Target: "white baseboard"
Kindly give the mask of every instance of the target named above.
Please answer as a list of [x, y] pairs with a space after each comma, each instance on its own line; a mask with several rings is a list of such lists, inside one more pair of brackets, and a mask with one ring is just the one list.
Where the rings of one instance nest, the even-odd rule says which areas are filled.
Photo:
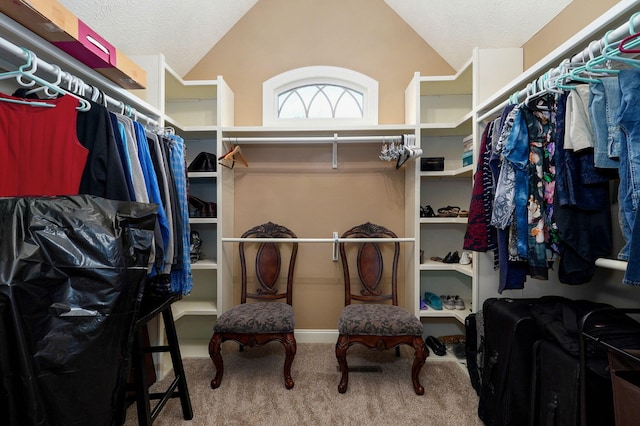
[[295, 338], [297, 343], [328, 343], [335, 344], [338, 337], [338, 332], [336, 328], [335, 330], [329, 329], [305, 329], [301, 330], [294, 330]]

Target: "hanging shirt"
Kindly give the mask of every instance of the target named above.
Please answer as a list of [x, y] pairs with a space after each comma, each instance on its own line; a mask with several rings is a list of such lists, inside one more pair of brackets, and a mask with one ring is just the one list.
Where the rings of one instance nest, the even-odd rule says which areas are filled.
[[88, 154], [88, 150], [79, 143], [76, 131], [78, 100], [68, 95], [55, 99], [37, 101], [54, 105], [56, 107], [34, 106], [10, 102], [24, 100], [0, 93], [0, 196], [35, 196], [74, 195], [78, 193]]

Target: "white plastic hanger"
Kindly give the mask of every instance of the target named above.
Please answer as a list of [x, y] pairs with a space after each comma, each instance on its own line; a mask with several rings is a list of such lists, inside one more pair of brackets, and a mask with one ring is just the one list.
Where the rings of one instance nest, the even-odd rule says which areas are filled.
[[[29, 50], [23, 48], [27, 55], [27, 63], [20, 67], [16, 71], [5, 73], [8, 76], [15, 76], [19, 84], [24, 87], [33, 87], [36, 83], [51, 90], [52, 91], [46, 93], [57, 95], [59, 94], [72, 96], [78, 100], [81, 104], [76, 108], [80, 111], [88, 111], [91, 107], [90, 102], [83, 98], [75, 94], [49, 82], [35, 75], [37, 68], [37, 58], [35, 54]], [[43, 102], [25, 100], [24, 102], [15, 102], [18, 103], [24, 103], [35, 106], [56, 106], [51, 104]]]
[[[26, 70], [34, 67], [33, 62], [33, 57], [30, 51], [24, 50], [27, 51], [27, 62], [19, 67], [17, 70], [0, 73], [0, 80], [2, 80], [15, 77], [19, 83], [21, 82], [20, 78], [25, 72], [29, 72]], [[45, 107], [54, 107], [56, 105], [44, 102], [27, 100], [23, 100], [15, 98], [8, 98], [0, 97], [0, 101], [10, 103], [23, 104], [32, 106]]]

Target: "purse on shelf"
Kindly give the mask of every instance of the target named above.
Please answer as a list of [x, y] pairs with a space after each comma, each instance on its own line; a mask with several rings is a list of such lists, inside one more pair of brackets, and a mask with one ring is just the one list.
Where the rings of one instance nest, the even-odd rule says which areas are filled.
[[188, 196], [189, 213], [189, 217], [217, 217], [217, 204], [214, 202], [205, 201], [199, 198], [192, 195]]
[[211, 153], [205, 152], [200, 152], [189, 165], [187, 169], [190, 172], [216, 172], [216, 167], [217, 159], [216, 155]]

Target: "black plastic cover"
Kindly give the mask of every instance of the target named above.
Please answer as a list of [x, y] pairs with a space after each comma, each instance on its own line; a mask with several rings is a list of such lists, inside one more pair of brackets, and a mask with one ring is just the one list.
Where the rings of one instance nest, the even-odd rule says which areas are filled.
[[148, 269], [156, 219], [157, 205], [118, 201], [83, 195], [63, 197], [28, 198], [0, 198], [0, 425], [110, 425], [124, 409], [124, 387], [126, 383], [135, 317], [139, 306]]

